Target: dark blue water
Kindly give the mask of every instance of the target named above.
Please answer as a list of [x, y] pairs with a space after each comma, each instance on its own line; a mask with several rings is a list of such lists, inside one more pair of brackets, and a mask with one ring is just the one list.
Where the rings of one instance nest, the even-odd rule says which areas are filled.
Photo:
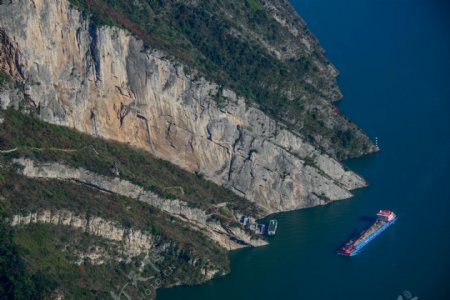
[[[354, 199], [334, 203], [330, 205], [278, 215], [279, 231], [268, 247], [238, 251], [231, 254], [232, 272], [229, 276], [196, 287], [182, 287], [160, 291], [159, 300], [186, 299], [397, 299], [405, 290], [422, 299], [450, 299], [449, 275], [450, 271], [450, 8], [446, 1], [428, 0], [291, 0], [327, 52], [327, 56], [341, 71], [339, 82], [345, 97], [339, 107], [373, 137], [378, 136], [382, 151], [378, 154], [347, 162], [350, 167], [364, 176], [370, 182], [370, 187], [356, 192]], [[399, 216], [398, 222], [374, 241], [358, 256], [350, 258], [335, 255], [336, 248], [351, 235], [369, 224], [368, 218], [381, 208], [393, 209]]]

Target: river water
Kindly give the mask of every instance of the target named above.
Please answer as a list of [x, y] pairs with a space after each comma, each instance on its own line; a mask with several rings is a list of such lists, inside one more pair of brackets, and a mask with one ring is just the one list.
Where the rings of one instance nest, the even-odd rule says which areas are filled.
[[[232, 274], [200, 286], [182, 287], [159, 291], [159, 300], [190, 299], [346, 299], [407, 299], [411, 296], [421, 299], [450, 299], [450, 177], [450, 4], [443, 0], [291, 0], [294, 6], [327, 51], [327, 56], [340, 71], [339, 84], [345, 96], [339, 107], [372, 137], [377, 136], [382, 152], [344, 163], [368, 180], [370, 187], [356, 191], [354, 198], [325, 206], [275, 215], [279, 222], [278, 233], [267, 247], [241, 250], [230, 253]], [[335, 255], [336, 248], [352, 235], [367, 226], [378, 209], [392, 209], [400, 216], [397, 223], [372, 242], [359, 255], [350, 258]]]

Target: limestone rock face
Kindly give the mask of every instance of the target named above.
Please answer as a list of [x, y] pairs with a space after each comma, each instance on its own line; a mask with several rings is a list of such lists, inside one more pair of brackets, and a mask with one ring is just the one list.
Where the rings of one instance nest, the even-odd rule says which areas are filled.
[[40, 164], [28, 159], [16, 159], [14, 162], [24, 167], [22, 171], [23, 175], [33, 178], [43, 178], [65, 180], [73, 180], [104, 191], [120, 195], [142, 201], [170, 214], [177, 216], [183, 215], [193, 222], [204, 225], [207, 218], [205, 212], [199, 209], [189, 207], [187, 203], [179, 200], [174, 200], [162, 199], [152, 192], [144, 190], [143, 188], [128, 181], [120, 179], [116, 177], [112, 178], [96, 174], [87, 170], [81, 169], [77, 169], [57, 163], [50, 163]]
[[[145, 50], [141, 42], [122, 29], [107, 27], [98, 28], [83, 19], [79, 11], [73, 9], [67, 0], [3, 1], [0, 7], [0, 27], [19, 63], [15, 67], [25, 83], [25, 95], [37, 106], [41, 119], [51, 123], [68, 126], [93, 135], [115, 140], [146, 150], [189, 171], [199, 173], [218, 184], [223, 185], [265, 209], [267, 213], [303, 208], [351, 197], [350, 190], [365, 186], [365, 181], [353, 172], [345, 170], [336, 160], [322, 153], [300, 137], [272, 119], [256, 107], [248, 105], [245, 100], [230, 90], [219, 88], [217, 84], [184, 72], [183, 66], [168, 59], [161, 52]], [[9, 105], [14, 105], [14, 97], [5, 97]], [[218, 95], [223, 99], [220, 105], [214, 101]]]
[[138, 230], [124, 228], [113, 222], [97, 217], [90, 218], [84, 215], [79, 215], [67, 210], [61, 210], [53, 211], [45, 210], [39, 212], [26, 215], [14, 215], [10, 222], [11, 226], [27, 225], [32, 224], [47, 224], [67, 226], [81, 230], [86, 233], [114, 241], [121, 242], [127, 255], [133, 257], [147, 252], [155, 247], [155, 238], [151, 235]]
[[[190, 207], [188, 203], [177, 199], [171, 200], [161, 198], [153, 192], [145, 190], [142, 187], [125, 180], [120, 179], [116, 177], [109, 177], [97, 174], [84, 169], [77, 169], [57, 163], [37, 163], [28, 159], [15, 159], [14, 162], [24, 168], [19, 172], [23, 175], [32, 178], [40, 178], [58, 180], [70, 180], [78, 182], [103, 191], [120, 195], [144, 202], [187, 223], [192, 227], [203, 232], [205, 236], [214, 241], [227, 250], [233, 250], [247, 246], [251, 246], [255, 247], [267, 245], [265, 240], [253, 237], [247, 232], [238, 227], [226, 228], [219, 223], [209, 219], [210, 216], [204, 210]], [[78, 221], [66, 221], [58, 219], [61, 224], [81, 227], [85, 226]], [[48, 216], [45, 214], [39, 216], [46, 220]], [[50, 221], [54, 224], [57, 221]], [[236, 213], [240, 216], [239, 212]]]

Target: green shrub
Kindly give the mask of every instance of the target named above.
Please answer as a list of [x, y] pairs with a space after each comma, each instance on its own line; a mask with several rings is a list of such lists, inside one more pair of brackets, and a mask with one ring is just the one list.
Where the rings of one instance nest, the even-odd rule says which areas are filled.
[[[312, 104], [326, 106], [322, 99], [325, 90], [330, 89], [329, 84], [330, 79], [324, 77], [313, 61], [318, 60], [326, 64], [318, 49], [312, 53], [308, 51], [286, 60], [280, 59], [254, 37], [258, 36], [268, 41], [273, 46], [295, 47], [299, 39], [293, 35], [267, 12], [259, 0], [214, 0], [190, 2], [173, 0], [163, 1], [141, 0], [132, 1], [102, 0], [91, 1], [83, 0], [69, 0], [87, 15], [91, 15], [94, 23], [98, 25], [117, 26], [126, 28], [145, 43], [147, 48], [163, 50], [169, 59], [181, 61], [187, 70], [194, 69], [199, 71], [199, 75], [217, 83], [221, 86], [231, 88], [251, 103], [255, 103], [265, 112], [277, 120], [288, 123], [291, 127], [311, 137], [310, 142], [316, 142], [315, 136], [319, 136], [334, 143], [336, 149], [351, 155], [359, 152], [346, 144], [340, 143], [333, 128], [324, 129], [327, 119], [331, 117], [327, 113], [317, 112], [312, 119], [305, 109]], [[225, 104], [219, 93], [213, 98], [219, 107]], [[311, 85], [306, 79], [316, 81]], [[298, 126], [305, 122], [309, 126]], [[239, 32], [238, 36], [231, 32]], [[361, 141], [367, 144], [368, 140]]]

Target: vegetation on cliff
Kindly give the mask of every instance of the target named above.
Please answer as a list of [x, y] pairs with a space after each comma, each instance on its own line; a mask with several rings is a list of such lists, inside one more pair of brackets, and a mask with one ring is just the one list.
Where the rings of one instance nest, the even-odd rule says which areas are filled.
[[[129, 1], [103, 0], [69, 0], [77, 7], [83, 10], [86, 16], [92, 16], [93, 23], [99, 25], [119, 26], [127, 29], [144, 41], [147, 47], [161, 50], [171, 58], [182, 62], [188, 67], [209, 79], [233, 90], [250, 101], [259, 105], [261, 109], [276, 119], [282, 121], [330, 154], [339, 158], [358, 156], [374, 150], [370, 141], [357, 127], [344, 118], [328, 100], [336, 100], [340, 96], [331, 67], [323, 55], [323, 51], [302, 23], [299, 17], [288, 16], [286, 21], [292, 23], [285, 26], [277, 21], [260, 0], [237, 1], [233, 0], [183, 1], [174, 0], [168, 1], [147, 0]], [[289, 25], [300, 31], [298, 37], [289, 29]], [[275, 5], [290, 5], [284, 1], [276, 1]], [[301, 37], [306, 39], [309, 46], [301, 44]]]
[[[26, 178], [18, 174], [12, 158], [25, 157], [42, 162], [61, 162], [76, 168], [82, 168], [110, 177], [119, 177], [139, 185], [165, 199], [178, 199], [212, 214], [212, 219], [232, 226], [234, 211], [258, 217], [259, 212], [254, 204], [224, 188], [202, 178], [201, 174], [191, 174], [166, 161], [152, 157], [149, 153], [115, 142], [96, 138], [64, 127], [52, 125], [11, 109], [0, 113], [0, 247], [0, 296], [18, 299], [40, 299], [58, 291], [77, 299], [109, 298], [111, 291], [128, 279], [127, 275], [139, 269], [142, 257], [133, 258], [129, 261], [108, 260], [105, 264], [96, 266], [87, 259], [78, 265], [74, 263], [74, 249], [83, 252], [93, 246], [108, 248], [102, 238], [90, 236], [67, 226], [41, 225], [9, 227], [6, 220], [16, 214], [27, 215], [44, 210], [69, 210], [82, 214], [111, 220], [131, 230], [142, 230], [156, 236], [165, 258], [160, 269], [175, 265], [175, 269], [169, 277], [148, 267], [141, 275], [159, 280], [158, 288], [182, 283], [195, 284], [208, 279], [207, 269], [211, 266], [217, 274], [225, 274], [229, 269], [225, 250], [185, 222], [169, 214], [129, 198], [101, 192], [73, 182], [33, 179]], [[137, 0], [133, 1], [99, 0], [69, 0], [92, 21], [90, 30], [96, 30], [96, 26], [105, 25], [125, 28], [144, 41], [147, 48], [160, 50], [171, 60], [182, 62], [193, 77], [203, 76], [219, 84], [221, 92], [225, 87], [232, 89], [275, 119], [281, 121], [325, 152], [339, 158], [357, 156], [373, 150], [371, 142], [358, 128], [342, 116], [329, 101], [340, 97], [335, 81], [335, 73], [324, 57], [322, 50], [298, 17], [287, 16], [288, 25], [277, 20], [268, 8], [272, 3], [266, 0], [184, 1]], [[24, 84], [0, 69], [0, 91], [18, 89], [26, 98]], [[223, 105], [220, 92], [215, 97], [218, 105]], [[282, 0], [276, 0], [276, 5], [287, 4]], [[36, 107], [24, 109], [32, 113]], [[303, 37], [307, 42], [298, 43]]]
[[10, 109], [3, 113], [4, 122], [0, 129], [0, 149], [18, 149], [9, 155], [15, 157], [25, 157], [48, 162], [56, 161], [71, 165], [76, 168], [80, 167], [107, 176], [114, 176], [118, 173], [120, 178], [128, 180], [154, 192], [162, 198], [171, 199], [177, 199], [187, 202], [193, 207], [209, 209], [212, 205], [227, 202], [231, 209], [249, 214], [259, 214], [256, 205], [228, 190], [202, 178], [202, 176], [190, 173], [164, 160], [156, 158], [143, 150], [136, 149], [120, 143], [92, 137], [90, 135], [78, 132], [72, 129], [47, 123], [14, 110]]
[[[126, 228], [151, 232], [157, 239], [157, 247], [165, 245], [160, 254], [161, 258], [157, 265], [161, 272], [148, 268], [140, 274], [143, 278], [153, 276], [161, 282], [156, 288], [172, 285], [176, 283], [196, 284], [206, 280], [201, 271], [205, 265], [211, 265], [218, 269], [218, 274], [223, 274], [229, 271], [228, 261], [225, 250], [210, 242], [200, 232], [193, 230], [178, 220], [146, 205], [127, 198], [102, 193], [73, 183], [42, 180], [29, 180], [10, 171], [5, 177], [11, 183], [0, 186], [3, 197], [2, 203], [7, 216], [18, 213], [25, 214], [45, 210], [68, 209], [92, 217], [101, 217], [118, 222]], [[8, 287], [8, 291], [1, 291], [0, 296], [10, 293], [19, 295], [13, 299], [41, 299], [37, 295], [57, 289], [63, 294], [75, 299], [89, 299], [108, 298], [110, 291], [117, 291], [116, 287], [128, 282], [127, 274], [132, 271], [137, 272], [144, 259], [144, 255], [132, 258], [131, 261], [117, 261], [103, 238], [92, 236], [67, 226], [43, 225], [22, 226], [12, 229], [5, 225], [4, 229], [9, 231], [8, 243], [2, 243], [1, 258], [5, 265], [0, 271], [2, 285]], [[102, 247], [104, 264], [96, 265], [87, 259], [79, 265], [75, 264], [77, 252], [88, 253], [94, 247]], [[36, 281], [36, 277], [52, 284], [41, 287]], [[166, 276], [162, 272], [173, 265], [173, 274]], [[144, 289], [140, 289], [139, 293], [144, 295]], [[148, 289], [153, 281], [146, 284]]]
[[38, 271], [32, 274], [26, 271], [26, 264], [21, 256], [17, 245], [15, 244], [14, 239], [15, 234], [5, 221], [6, 214], [3, 208], [4, 204], [0, 202], [0, 299], [41, 299], [50, 291], [55, 288], [55, 282], [46, 275]]
[[[127, 282], [127, 274], [138, 269], [144, 257], [135, 257], [130, 262], [107, 260], [108, 252], [104, 252], [107, 263], [95, 266], [88, 259], [80, 265], [74, 264], [74, 253], [68, 250], [72, 247], [84, 253], [94, 246], [105, 246], [103, 238], [90, 236], [65, 226], [45, 225], [22, 226], [11, 228], [4, 222], [16, 214], [25, 215], [46, 210], [68, 210], [89, 216], [112, 220], [126, 228], [148, 232], [156, 237], [164, 258], [159, 265], [160, 273], [149, 267], [139, 275], [147, 278], [154, 275], [152, 293], [155, 286], [154, 280], [158, 280], [157, 288], [180, 283], [195, 284], [206, 280], [205, 268], [212, 267], [217, 274], [223, 274], [229, 271], [228, 259], [225, 250], [198, 231], [193, 229], [186, 223], [144, 203], [125, 197], [107, 193], [68, 181], [29, 179], [17, 173], [17, 166], [12, 163], [13, 158], [26, 156], [40, 161], [58, 161], [77, 167], [82, 167], [109, 176], [118, 171], [122, 177], [140, 184], [167, 198], [181, 199], [196, 207], [207, 209], [215, 203], [229, 202], [228, 208], [222, 208], [216, 217], [223, 222], [228, 222], [223, 210], [257, 211], [253, 204], [227, 190], [162, 160], [151, 157], [148, 153], [114, 142], [91, 137], [67, 128], [42, 122], [32, 117], [11, 109], [0, 113], [3, 122], [0, 126], [0, 200], [2, 212], [0, 227], [2, 242], [0, 248], [0, 278], [3, 288], [0, 292], [1, 297], [15, 295], [15, 299], [38, 299], [55, 291], [78, 298], [89, 299], [109, 297], [109, 291], [116, 291], [116, 287]], [[162, 270], [174, 268], [170, 276], [165, 276]], [[170, 184], [181, 189], [165, 189]], [[145, 289], [137, 291], [142, 295]]]
[[0, 69], [0, 88], [4, 86], [11, 81], [11, 79], [9, 75], [4, 71]]

